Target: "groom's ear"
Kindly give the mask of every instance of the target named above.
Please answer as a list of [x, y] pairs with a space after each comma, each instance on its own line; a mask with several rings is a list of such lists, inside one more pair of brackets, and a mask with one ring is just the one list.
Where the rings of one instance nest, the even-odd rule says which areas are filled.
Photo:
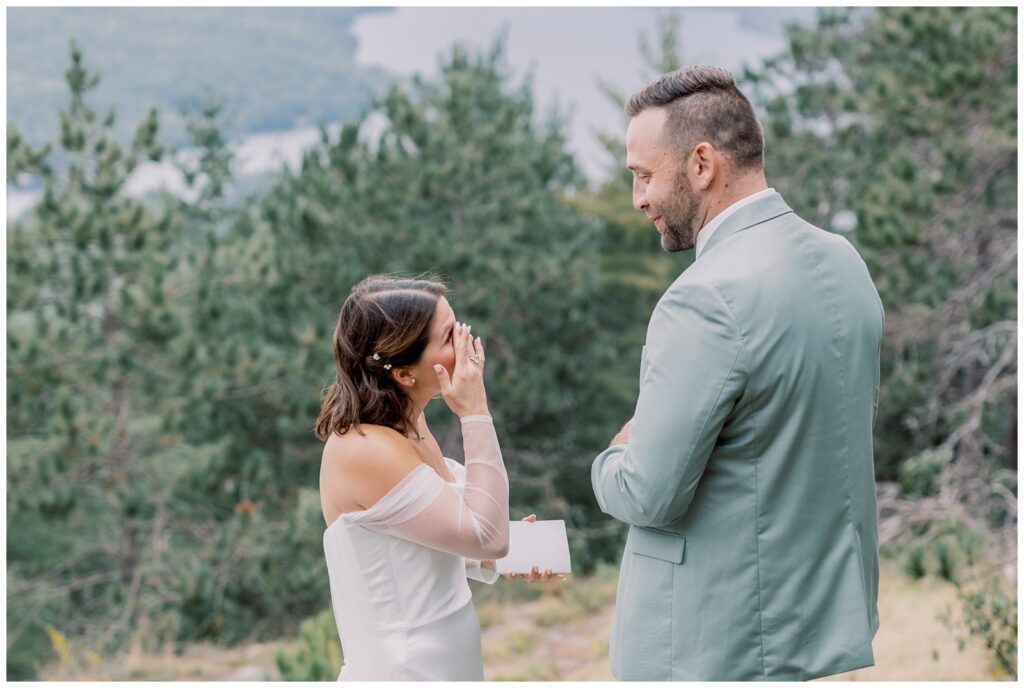
[[690, 159], [690, 163], [695, 181], [695, 186], [702, 191], [706, 190], [710, 185], [719, 171], [719, 161], [717, 152], [709, 142], [702, 141], [694, 148]]

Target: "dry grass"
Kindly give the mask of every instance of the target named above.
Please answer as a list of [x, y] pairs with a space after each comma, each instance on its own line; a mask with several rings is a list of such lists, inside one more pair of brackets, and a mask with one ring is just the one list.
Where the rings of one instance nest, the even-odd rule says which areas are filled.
[[[478, 613], [481, 621], [486, 680], [565, 681], [613, 680], [608, 663], [608, 640], [612, 623], [617, 570], [607, 566], [592, 577], [533, 583], [501, 580], [494, 586], [474, 586]], [[954, 680], [1001, 680], [989, 653], [980, 641], [968, 639], [962, 652], [957, 648], [957, 636], [938, 619], [948, 606], [959, 610], [954, 587], [947, 582], [931, 576], [918, 581], [908, 577], [894, 564], [883, 564], [879, 604], [881, 627], [874, 643], [876, 666], [825, 679], [857, 681]], [[292, 643], [275, 641], [228, 649], [204, 644], [190, 645], [180, 657], [169, 651], [159, 655], [137, 653], [113, 660], [55, 664], [40, 674], [41, 680], [242, 680], [279, 679], [273, 655]]]
[[181, 655], [177, 655], [169, 648], [159, 654], [137, 652], [129, 653], [117, 658], [97, 661], [76, 661], [51, 665], [40, 672], [39, 681], [121, 681], [125, 680], [150, 681], [259, 680], [281, 680], [273, 656], [290, 644], [286, 640], [262, 643], [255, 643], [234, 648], [226, 648], [206, 643], [189, 644]]
[[498, 602], [494, 600], [487, 600], [489, 601], [480, 602], [476, 604], [477, 613], [481, 629], [483, 630], [499, 624], [504, 619], [505, 613], [503, 606]]
[[983, 643], [973, 639], [965, 643], [963, 651], [958, 650], [957, 636], [938, 619], [949, 606], [958, 614], [959, 604], [954, 587], [947, 581], [930, 576], [916, 581], [899, 572], [892, 566], [883, 569], [879, 593], [880, 628], [873, 643], [876, 666], [830, 677], [825, 680], [858, 681], [932, 681], [943, 680], [984, 681], [1003, 680]]
[[[505, 629], [531, 626], [537, 630], [537, 640], [531, 653], [517, 655], [514, 661], [485, 663], [485, 677], [491, 679], [579, 681], [584, 680], [613, 680], [607, 660], [616, 579], [605, 574], [588, 579], [571, 579], [558, 588], [549, 583], [541, 598], [532, 602], [506, 604], [505, 621], [484, 631], [484, 646], [498, 659], [500, 647], [509, 642]], [[949, 607], [958, 610], [955, 588], [946, 581], [933, 577], [916, 580], [909, 578], [894, 564], [885, 563], [883, 567], [879, 595], [880, 629], [873, 643], [876, 666], [825, 679], [850, 681], [909, 680], [966, 680], [987, 681], [1005, 679], [997, 670], [988, 651], [980, 641], [968, 638], [962, 651], [958, 649], [957, 636], [943, 624], [939, 617]], [[533, 678], [541, 673], [547, 678]]]
[[[485, 629], [482, 639], [485, 661], [485, 680], [539, 681], [544, 680], [613, 680], [607, 661], [607, 640], [613, 612], [617, 572], [614, 567], [604, 567], [592, 577], [532, 583], [504, 581], [499, 585], [530, 586], [541, 595], [533, 601], [504, 600], [504, 619], [503, 624]], [[507, 654], [503, 649], [515, 643], [515, 637], [526, 629], [533, 629], [534, 641], [528, 653]], [[501, 596], [515, 597], [506, 593]]]

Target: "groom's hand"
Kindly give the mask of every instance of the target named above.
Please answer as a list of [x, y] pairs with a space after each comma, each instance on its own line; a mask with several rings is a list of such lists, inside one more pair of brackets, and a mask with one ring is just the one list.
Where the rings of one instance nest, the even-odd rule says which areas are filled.
[[611, 441], [609, 446], [620, 444], [623, 445], [628, 444], [629, 438], [629, 433], [635, 420], [631, 418], [620, 430]]

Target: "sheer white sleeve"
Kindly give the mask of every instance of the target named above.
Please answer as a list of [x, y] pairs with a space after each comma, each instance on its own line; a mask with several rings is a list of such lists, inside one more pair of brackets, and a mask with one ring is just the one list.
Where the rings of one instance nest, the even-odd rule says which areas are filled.
[[407, 475], [379, 501], [369, 509], [346, 515], [349, 521], [366, 527], [385, 530], [390, 534], [433, 548], [472, 559], [499, 559], [507, 554], [509, 538], [509, 485], [492, 419], [488, 416], [468, 416], [461, 419], [466, 462], [466, 479], [463, 491], [448, 483], [427, 465], [419, 466]]
[[465, 559], [467, 578], [491, 585], [497, 581], [500, 577], [496, 570], [492, 568], [484, 568], [481, 564], [481, 560], [471, 559]]

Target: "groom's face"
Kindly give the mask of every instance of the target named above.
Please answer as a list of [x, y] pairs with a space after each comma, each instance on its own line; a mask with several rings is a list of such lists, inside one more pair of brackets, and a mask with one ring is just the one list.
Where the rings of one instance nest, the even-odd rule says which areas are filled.
[[633, 206], [642, 211], [651, 219], [660, 235], [663, 249], [670, 252], [688, 250], [694, 246], [700, 212], [700, 200], [686, 174], [685, 162], [679, 160], [678, 152], [666, 144], [662, 135], [667, 117], [665, 107], [647, 108], [633, 117], [627, 130], [627, 165], [633, 174]]

